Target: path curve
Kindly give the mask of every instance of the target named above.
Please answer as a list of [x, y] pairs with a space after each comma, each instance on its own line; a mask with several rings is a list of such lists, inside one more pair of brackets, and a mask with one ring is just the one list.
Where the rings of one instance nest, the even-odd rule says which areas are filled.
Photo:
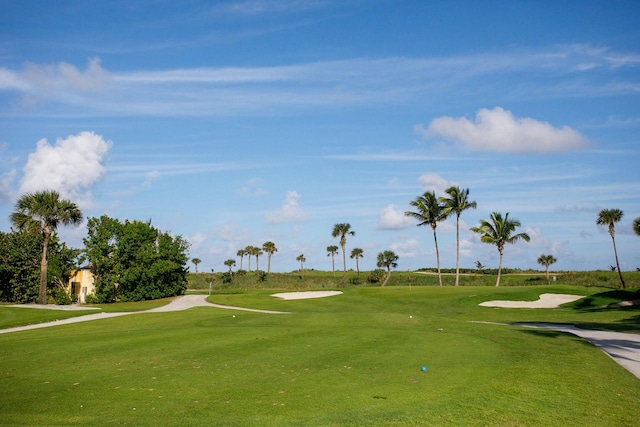
[[[152, 313], [180, 311], [189, 309], [193, 307], [206, 306], [222, 309], [234, 310], [270, 314], [289, 314], [289, 312], [276, 311], [255, 309], [214, 304], [206, 301], [207, 295], [186, 295], [176, 297], [168, 304], [161, 307], [143, 311], [133, 312], [105, 313], [101, 313], [91, 314], [65, 319], [5, 329], [0, 329], [0, 334], [36, 329], [102, 319], [142, 313]], [[47, 308], [52, 309], [52, 307], [40, 306], [34, 306], [33, 308]]]

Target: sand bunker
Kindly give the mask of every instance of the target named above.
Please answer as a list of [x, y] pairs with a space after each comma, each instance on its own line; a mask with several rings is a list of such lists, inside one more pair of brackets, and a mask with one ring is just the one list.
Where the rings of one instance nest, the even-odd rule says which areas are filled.
[[286, 300], [308, 299], [315, 298], [320, 298], [338, 295], [343, 293], [340, 291], [304, 291], [302, 292], [292, 292], [272, 294], [272, 296]]
[[585, 296], [565, 294], [548, 294], [542, 294], [537, 301], [503, 301], [499, 300], [483, 302], [478, 305], [482, 306], [489, 307], [514, 308], [556, 308], [563, 304], [575, 301], [585, 297]]

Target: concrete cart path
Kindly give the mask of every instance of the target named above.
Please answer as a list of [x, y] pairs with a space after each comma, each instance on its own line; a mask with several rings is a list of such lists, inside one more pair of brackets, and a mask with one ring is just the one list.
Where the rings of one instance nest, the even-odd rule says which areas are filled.
[[[0, 329], [0, 334], [43, 328], [102, 319], [144, 313], [156, 313], [186, 310], [193, 307], [205, 306], [224, 309], [262, 313], [271, 314], [289, 314], [286, 312], [254, 309], [221, 305], [210, 303], [206, 301], [207, 295], [186, 295], [177, 297], [168, 304], [164, 306], [149, 310], [134, 312], [104, 313], [97, 313], [71, 318], [36, 324], [4, 329]], [[40, 305], [34, 304], [27, 307], [24, 305], [2, 305], [1, 307], [18, 307], [48, 309], [56, 309], [55, 305]], [[64, 310], [68, 310], [67, 306], [57, 306]]]
[[616, 362], [629, 371], [638, 378], [640, 378], [640, 335], [625, 333], [594, 330], [589, 330], [578, 328], [572, 325], [545, 324], [533, 323], [514, 323], [510, 325], [541, 329], [545, 329], [574, 334], [588, 341], [603, 351], [608, 355]]

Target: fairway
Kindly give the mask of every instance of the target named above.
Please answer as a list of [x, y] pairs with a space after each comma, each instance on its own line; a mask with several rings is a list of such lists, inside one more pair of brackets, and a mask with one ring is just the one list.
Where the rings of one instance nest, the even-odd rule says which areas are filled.
[[0, 335], [0, 387], [4, 393], [0, 405], [0, 425], [49, 425], [312, 426], [434, 426], [530, 426], [583, 425], [631, 426], [637, 423], [637, 403], [640, 398], [640, 381], [593, 346], [570, 334], [474, 322], [545, 322], [603, 326], [620, 331], [639, 332], [637, 308], [595, 309], [578, 301], [556, 309], [504, 309], [478, 306], [488, 300], [536, 300], [541, 293], [598, 294], [605, 289], [561, 286], [521, 288], [465, 287], [409, 287], [345, 289], [341, 295], [307, 300], [284, 300], [272, 297], [269, 290], [240, 290], [212, 295], [208, 300], [219, 304], [286, 312], [282, 315], [234, 311], [204, 306], [176, 312], [139, 313], [127, 316]]

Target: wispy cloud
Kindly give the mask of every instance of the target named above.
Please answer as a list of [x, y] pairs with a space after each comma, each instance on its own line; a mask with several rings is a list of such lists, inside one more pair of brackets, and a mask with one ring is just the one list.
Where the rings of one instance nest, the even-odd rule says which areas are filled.
[[67, 113], [113, 115], [200, 116], [269, 113], [274, 109], [295, 111], [300, 108], [388, 105], [398, 105], [417, 101], [427, 95], [432, 99], [447, 98], [458, 92], [481, 94], [491, 94], [491, 88], [499, 87], [503, 97], [537, 96], [597, 96], [618, 95], [640, 91], [640, 85], [631, 73], [618, 71], [638, 68], [640, 64], [640, 55], [633, 52], [617, 52], [580, 45], [554, 47], [543, 51], [516, 50], [503, 53], [489, 53], [466, 56], [409, 58], [405, 57], [361, 58], [261, 67], [209, 67], [189, 69], [110, 71], [102, 65], [99, 59], [91, 59], [84, 70], [63, 62], [52, 65], [29, 64], [22, 69], [0, 68], [0, 91], [18, 94], [18, 102], [12, 104], [33, 106], [45, 102], [57, 106], [38, 110], [42, 114], [60, 114], [61, 106], [68, 106]]
[[281, 207], [275, 210], [267, 212], [265, 216], [265, 222], [272, 224], [291, 222], [297, 222], [306, 220], [309, 216], [309, 213], [300, 206], [298, 201], [301, 197], [301, 195], [295, 191], [288, 191], [284, 201]]

